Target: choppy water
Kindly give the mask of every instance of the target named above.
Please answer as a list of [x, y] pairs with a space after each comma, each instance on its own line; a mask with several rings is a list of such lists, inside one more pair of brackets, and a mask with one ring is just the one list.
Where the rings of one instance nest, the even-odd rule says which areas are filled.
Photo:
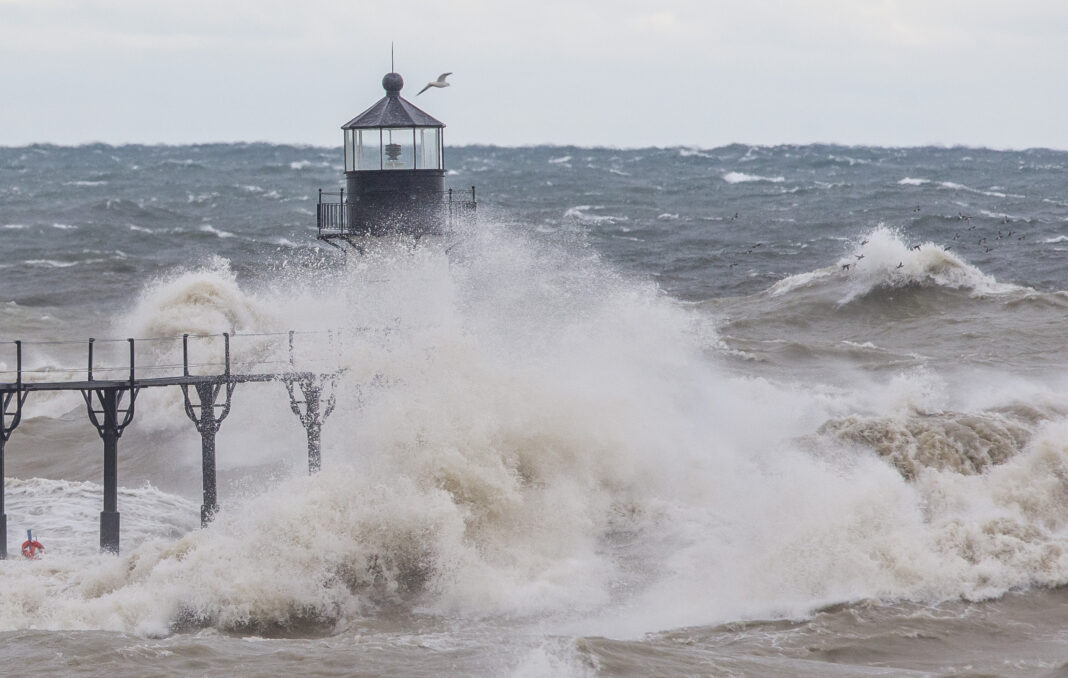
[[[122, 368], [124, 345], [103, 340], [137, 336], [140, 369], [175, 369], [179, 335], [231, 332], [238, 369], [285, 367], [287, 331], [295, 329], [301, 366], [346, 370], [323, 435], [324, 473], [307, 477], [304, 435], [280, 384], [240, 385], [218, 441], [222, 515], [199, 530], [200, 442], [175, 390], [144, 391], [120, 449], [122, 555], [96, 553], [102, 455], [78, 394], [32, 394], [5, 456], [10, 541], [32, 527], [47, 548], [45, 560], [0, 563], [0, 664], [53, 674], [116, 675], [760, 675], [1062, 675], [1068, 666], [1064, 583], [1068, 582], [1068, 367], [1064, 327], [1068, 303], [1068, 152], [810, 146], [700, 149], [449, 148], [450, 186], [479, 186], [480, 224], [450, 235], [449, 243], [386, 243], [348, 261], [313, 237], [315, 192], [341, 183], [340, 153], [333, 149], [259, 145], [0, 148], [0, 340], [25, 340], [26, 379], [81, 378], [87, 337], [98, 337], [99, 361]], [[220, 341], [194, 340], [198, 364], [218, 361]], [[15, 351], [0, 347], [0, 371], [10, 378]]]

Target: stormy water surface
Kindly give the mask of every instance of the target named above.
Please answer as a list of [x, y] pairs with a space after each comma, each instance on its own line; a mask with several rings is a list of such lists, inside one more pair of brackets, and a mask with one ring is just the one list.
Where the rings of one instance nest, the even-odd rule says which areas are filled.
[[[218, 438], [221, 515], [199, 530], [200, 443], [176, 389], [145, 390], [120, 448], [121, 556], [96, 552], [102, 455], [79, 394], [32, 394], [5, 456], [9, 534], [32, 528], [48, 549], [44, 560], [3, 562], [0, 602], [3, 662], [80, 675], [603, 675], [1057, 675], [1067, 665], [1063, 584], [1068, 580], [1068, 433], [1064, 334], [1068, 196], [1065, 152], [807, 147], [693, 149], [463, 148], [450, 151], [451, 186], [479, 185], [480, 221], [437, 242], [382, 242], [348, 259], [314, 241], [314, 195], [340, 181], [339, 155], [332, 149], [257, 145], [0, 148], [0, 340], [23, 339], [26, 380], [81, 378], [87, 337], [97, 337], [102, 364], [122, 372], [125, 336], [138, 338], [138, 365], [163, 372], [180, 364], [180, 335], [194, 334], [195, 370], [215, 370], [226, 331], [239, 369], [286, 369], [293, 329], [299, 369], [343, 371], [323, 434], [323, 472], [308, 477], [304, 435], [281, 384], [240, 384]], [[11, 376], [14, 345], [7, 343], [0, 369]]]

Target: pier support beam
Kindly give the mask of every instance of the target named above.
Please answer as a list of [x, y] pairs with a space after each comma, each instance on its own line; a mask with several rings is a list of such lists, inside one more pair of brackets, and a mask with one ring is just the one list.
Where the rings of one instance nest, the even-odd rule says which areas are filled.
[[[292, 411], [297, 415], [306, 431], [307, 438], [309, 474], [315, 474], [321, 470], [321, 433], [323, 421], [333, 412], [336, 403], [335, 396], [338, 373], [330, 375], [320, 375], [294, 372], [281, 377], [288, 391]], [[296, 362], [294, 350], [294, 331], [289, 331], [289, 359], [291, 368], [295, 367]], [[328, 381], [330, 385], [324, 404], [323, 392]], [[300, 390], [303, 400], [298, 397], [296, 388]]]
[[[134, 405], [138, 390], [134, 385], [134, 339], [128, 339], [130, 350], [130, 370], [129, 387], [109, 387], [81, 390], [86, 405], [89, 418], [103, 440], [104, 448], [103, 510], [100, 515], [100, 546], [103, 551], [118, 553], [120, 541], [120, 516], [117, 505], [118, 473], [118, 440], [134, 416]], [[93, 339], [90, 339], [88, 381], [93, 381]], [[127, 392], [130, 397], [124, 407], [122, 401]]]
[[[218, 511], [216, 465], [216, 434], [230, 410], [233, 392], [236, 385], [230, 378], [230, 357], [229, 334], [224, 332], [225, 370], [222, 381], [200, 382], [193, 385], [197, 394], [197, 403], [193, 402], [190, 396], [188, 384], [181, 384], [184, 398], [185, 411], [188, 417], [194, 424], [202, 439], [202, 471], [203, 503], [201, 509], [201, 526], [206, 527]], [[183, 338], [183, 360], [184, 376], [189, 378], [188, 333]], [[218, 399], [225, 386], [225, 399], [223, 403], [218, 403]]]
[[[216, 469], [216, 435], [223, 421], [229, 412], [235, 383], [230, 382], [224, 383], [199, 383], [195, 385], [198, 403], [192, 403], [187, 385], [182, 385], [186, 414], [195, 425], [202, 438], [202, 469], [203, 503], [201, 509], [201, 525], [206, 527], [218, 511]], [[225, 401], [221, 404], [217, 403], [218, 397], [225, 385]]]
[[[323, 421], [333, 412], [335, 404], [335, 396], [332, 389], [325, 399], [325, 408], [323, 398], [324, 382], [322, 378], [302, 375], [301, 377], [283, 377], [290, 399], [291, 409], [299, 418], [306, 431], [307, 438], [309, 474], [316, 474], [321, 468], [321, 433]], [[299, 398], [297, 392], [298, 387], [303, 400]]]
[[5, 504], [5, 500], [6, 480], [4, 474], [4, 453], [6, 440], [4, 436], [0, 434], [0, 560], [7, 558], [7, 518]]
[[[22, 360], [21, 341], [15, 341], [16, 347], [17, 379], [14, 390], [6, 390], [0, 391], [0, 559], [6, 559], [8, 555], [7, 548], [7, 519], [5, 503], [6, 499], [6, 480], [4, 464], [6, 443], [21, 420], [22, 408], [26, 398], [26, 392], [22, 390]], [[14, 411], [8, 411], [14, 401]]]

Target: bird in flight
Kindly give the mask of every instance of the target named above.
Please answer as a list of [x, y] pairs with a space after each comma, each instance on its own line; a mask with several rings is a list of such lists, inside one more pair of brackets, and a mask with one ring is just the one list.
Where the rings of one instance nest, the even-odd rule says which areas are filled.
[[440, 75], [436, 81], [430, 82], [421, 90], [417, 94], [417, 96], [421, 94], [431, 87], [435, 87], [440, 88], [449, 87], [450, 83], [446, 82], [447, 76], [452, 75], [451, 71]]

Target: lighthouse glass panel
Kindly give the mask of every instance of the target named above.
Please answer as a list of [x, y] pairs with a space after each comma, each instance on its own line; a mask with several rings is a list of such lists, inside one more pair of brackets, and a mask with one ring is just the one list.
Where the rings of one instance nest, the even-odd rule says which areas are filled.
[[415, 168], [415, 130], [411, 128], [397, 128], [393, 129], [383, 129], [383, 169], [397, 169], [410, 170]]
[[355, 171], [355, 137], [354, 130], [350, 129], [345, 129], [344, 134], [345, 172]]
[[382, 150], [381, 146], [382, 130], [376, 128], [355, 130], [355, 147], [354, 151], [355, 163], [354, 170], [382, 170]]
[[440, 128], [416, 128], [416, 169], [426, 169], [441, 170], [441, 132]]

